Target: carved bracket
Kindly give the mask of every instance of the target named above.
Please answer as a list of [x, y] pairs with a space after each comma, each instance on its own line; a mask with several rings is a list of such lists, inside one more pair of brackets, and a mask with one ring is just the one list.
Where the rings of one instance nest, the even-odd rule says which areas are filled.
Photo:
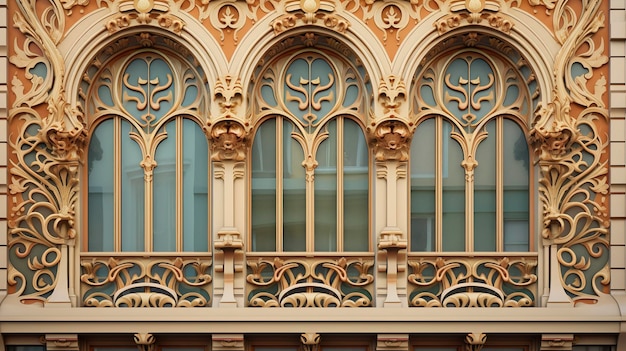
[[308, 332], [310, 333], [305, 333], [301, 334], [300, 338], [302, 345], [302, 351], [320, 351], [320, 347], [321, 335], [317, 333]]
[[483, 348], [487, 338], [487, 335], [483, 333], [469, 333], [466, 337], [465, 341], [466, 347], [466, 351], [479, 351]]

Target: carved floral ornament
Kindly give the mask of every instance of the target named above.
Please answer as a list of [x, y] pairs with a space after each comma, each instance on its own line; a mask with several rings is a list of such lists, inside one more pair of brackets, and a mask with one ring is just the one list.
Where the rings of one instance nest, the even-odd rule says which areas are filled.
[[153, 0], [135, 0], [132, 2], [125, 2], [119, 5], [119, 12], [108, 21], [105, 26], [108, 32], [112, 34], [122, 29], [136, 25], [148, 25], [155, 24], [163, 28], [180, 35], [185, 24], [182, 19], [170, 13], [169, 7], [166, 3], [156, 2]]

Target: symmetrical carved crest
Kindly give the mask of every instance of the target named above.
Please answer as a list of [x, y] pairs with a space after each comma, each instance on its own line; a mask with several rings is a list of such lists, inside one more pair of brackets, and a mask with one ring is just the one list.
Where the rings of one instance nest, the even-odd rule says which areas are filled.
[[169, 7], [164, 3], [151, 0], [143, 0], [132, 3], [122, 3], [119, 7], [120, 12], [108, 21], [106, 25], [108, 32], [112, 34], [121, 30], [135, 25], [148, 24], [155, 24], [165, 29], [167, 29], [177, 34], [180, 34], [185, 24], [183, 20], [169, 12]]
[[393, 75], [391, 75], [381, 79], [378, 96], [378, 102], [384, 107], [384, 118], [390, 118], [399, 117], [399, 112], [398, 110], [402, 103], [406, 102], [407, 97], [407, 93], [404, 82], [400, 78]]
[[240, 78], [235, 79], [229, 75], [227, 75], [217, 80], [214, 91], [215, 99], [220, 107], [221, 117], [230, 118], [237, 116], [237, 109], [241, 106], [243, 98], [243, 90]]

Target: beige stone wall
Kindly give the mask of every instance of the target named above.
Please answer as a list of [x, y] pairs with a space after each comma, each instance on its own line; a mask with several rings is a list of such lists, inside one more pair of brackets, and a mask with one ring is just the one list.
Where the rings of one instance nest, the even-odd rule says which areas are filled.
[[7, 0], [0, 0], [0, 302], [6, 294], [7, 286], [7, 204], [7, 160], [8, 156], [7, 149], [8, 132], [7, 129], [7, 63], [7, 25], [8, 21], [7, 16]]
[[625, 233], [626, 227], [626, 0], [611, 0], [610, 5], [611, 9], [610, 18], [610, 107], [610, 144], [611, 155], [610, 159], [611, 165], [610, 181], [611, 191], [611, 272], [611, 290], [615, 292], [624, 291], [626, 287], [626, 237]]

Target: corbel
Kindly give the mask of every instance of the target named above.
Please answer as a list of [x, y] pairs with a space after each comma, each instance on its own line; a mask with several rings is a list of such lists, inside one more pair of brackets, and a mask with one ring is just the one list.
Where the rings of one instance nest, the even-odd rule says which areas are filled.
[[79, 349], [78, 337], [77, 334], [45, 334], [46, 351], [78, 351]]
[[378, 334], [377, 336], [376, 351], [409, 351], [409, 338], [408, 334]]
[[574, 336], [573, 334], [542, 334], [540, 351], [561, 351], [572, 350], [573, 346]]
[[244, 338], [243, 334], [212, 334], [212, 351], [244, 351]]
[[484, 346], [487, 339], [487, 335], [483, 333], [479, 333], [474, 332], [467, 334], [465, 340], [466, 351], [481, 351]]
[[309, 332], [301, 334], [300, 338], [302, 345], [302, 351], [319, 351], [320, 347], [321, 335], [317, 333], [312, 332]]

